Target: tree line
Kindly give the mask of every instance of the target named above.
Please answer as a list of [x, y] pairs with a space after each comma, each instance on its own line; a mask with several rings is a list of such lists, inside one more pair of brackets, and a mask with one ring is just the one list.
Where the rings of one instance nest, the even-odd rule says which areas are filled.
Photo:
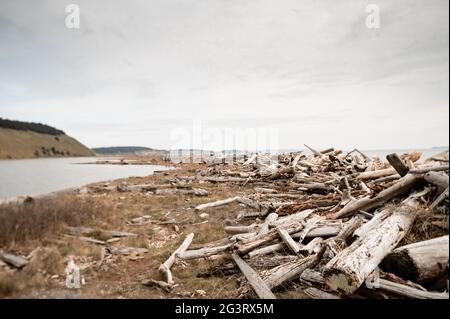
[[0, 128], [4, 128], [11, 129], [26, 131], [31, 131], [43, 134], [53, 135], [56, 136], [65, 134], [64, 131], [55, 128], [44, 124], [38, 123], [17, 121], [0, 118]]

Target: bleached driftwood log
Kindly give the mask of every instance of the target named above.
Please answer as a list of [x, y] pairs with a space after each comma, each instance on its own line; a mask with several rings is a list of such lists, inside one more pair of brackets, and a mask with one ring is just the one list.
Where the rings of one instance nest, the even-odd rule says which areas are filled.
[[272, 253], [280, 250], [284, 248], [285, 247], [284, 243], [278, 243], [274, 244], [257, 249], [253, 250], [248, 253], [249, 258], [253, 258], [255, 257], [264, 255]]
[[174, 284], [173, 278], [171, 270], [170, 270], [174, 263], [178, 255], [186, 251], [193, 239], [194, 235], [195, 234], [191, 233], [187, 235], [185, 239], [182, 243], [172, 254], [164, 263], [160, 265], [159, 270], [160, 272], [164, 274], [166, 278], [166, 282], [170, 285]]
[[443, 173], [434, 172], [430, 172], [426, 174], [425, 173], [424, 179], [428, 182], [440, 187], [444, 189], [448, 187], [449, 187], [449, 176]]
[[[277, 229], [273, 229], [265, 234], [257, 235], [252, 237], [248, 239], [243, 242], [236, 245], [237, 250], [240, 254], [244, 254], [254, 249], [262, 246], [266, 243], [278, 237]], [[284, 229], [290, 234], [295, 233], [299, 231], [303, 228], [303, 225], [299, 223], [294, 223]]]
[[0, 260], [15, 268], [20, 269], [24, 267], [28, 262], [28, 260], [24, 257], [6, 253], [0, 251]]
[[387, 280], [383, 279], [379, 279], [377, 283], [379, 289], [405, 297], [417, 299], [449, 299], [449, 294], [447, 293], [432, 292], [420, 290], [409, 286], [397, 283]]
[[333, 290], [341, 290], [347, 293], [351, 293], [360, 287], [369, 274], [376, 268], [386, 255], [391, 252], [409, 230], [416, 216], [415, 211], [420, 202], [413, 195], [406, 200], [394, 211], [376, 228], [371, 230], [363, 237], [354, 242], [331, 260], [324, 268], [323, 275], [328, 286]]
[[304, 258], [299, 258], [299, 259], [276, 267], [266, 271], [261, 274], [264, 280], [271, 289], [273, 289], [283, 284], [293, 280], [299, 277], [304, 270], [315, 267], [318, 263], [322, 255], [322, 252], [319, 252], [318, 254]]
[[238, 200], [239, 197], [233, 197], [231, 198], [225, 199], [199, 205], [195, 207], [195, 210], [199, 211], [204, 210], [208, 208], [216, 207], [229, 204], [234, 202]]
[[271, 223], [276, 221], [278, 217], [278, 214], [274, 213], [270, 213], [266, 218], [263, 224], [261, 224], [261, 225], [258, 232], [259, 235], [268, 233], [269, 231], [269, 226]]
[[442, 274], [448, 272], [449, 254], [449, 235], [444, 236], [425, 241], [415, 243], [397, 248], [393, 252], [386, 256], [381, 264], [381, 268], [389, 272], [393, 273], [405, 279], [421, 283], [438, 277]]
[[209, 257], [225, 251], [230, 248], [233, 244], [233, 243], [223, 245], [214, 247], [207, 247], [194, 250], [187, 250], [178, 253], [178, 258], [185, 260]]
[[259, 230], [259, 226], [256, 224], [251, 224], [253, 225], [243, 226], [226, 226], [224, 229], [226, 233], [231, 234], [237, 234], [250, 233], [255, 232]]
[[300, 248], [300, 246], [296, 243], [285, 229], [281, 228], [277, 228], [277, 229], [279, 235], [282, 240], [291, 251], [295, 254], [296, 254], [299, 252]]
[[264, 299], [276, 299], [275, 295], [271, 291], [267, 284], [263, 281], [256, 271], [252, 269], [249, 265], [236, 254], [232, 254], [232, 258], [243, 274], [259, 298]]
[[338, 212], [334, 216], [334, 218], [341, 218], [352, 214], [362, 210], [366, 211], [380, 206], [397, 196], [404, 193], [408, 191], [418, 184], [418, 182], [423, 179], [422, 175], [408, 174], [402, 178], [395, 184], [379, 193], [376, 197], [372, 198], [368, 196], [361, 199], [356, 200], [349, 203]]
[[313, 299], [341, 299], [341, 298], [335, 295], [323, 291], [313, 287], [310, 287], [303, 290], [307, 295]]

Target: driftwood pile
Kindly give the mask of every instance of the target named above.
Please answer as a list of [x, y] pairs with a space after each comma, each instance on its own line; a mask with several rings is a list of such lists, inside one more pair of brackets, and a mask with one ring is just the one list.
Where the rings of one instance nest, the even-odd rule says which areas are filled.
[[422, 153], [416, 152], [401, 155], [391, 154], [387, 156], [387, 162], [372, 158], [357, 150], [347, 153], [333, 149], [318, 151], [308, 146], [312, 154], [295, 153], [280, 155], [275, 159], [265, 154], [256, 154], [239, 159], [233, 164], [224, 164], [222, 160], [208, 163], [207, 168], [198, 171], [196, 176], [178, 177], [185, 182], [196, 181], [252, 185], [254, 193], [244, 197], [239, 196], [202, 204], [195, 208], [200, 213], [207, 211], [213, 215], [215, 207], [237, 203], [247, 207], [245, 211], [236, 212], [233, 220], [226, 220], [224, 227], [230, 237], [189, 250], [195, 234], [189, 234], [178, 249], [159, 268], [166, 281], [150, 281], [168, 290], [176, 285], [170, 268], [178, 261], [188, 261], [194, 259], [215, 260], [209, 271], [198, 276], [225, 276], [233, 274], [241, 277], [237, 297], [275, 298], [274, 292], [281, 289], [294, 289], [314, 298], [448, 298], [448, 265], [449, 255], [448, 210], [449, 178], [448, 152], [424, 161], [419, 161]]

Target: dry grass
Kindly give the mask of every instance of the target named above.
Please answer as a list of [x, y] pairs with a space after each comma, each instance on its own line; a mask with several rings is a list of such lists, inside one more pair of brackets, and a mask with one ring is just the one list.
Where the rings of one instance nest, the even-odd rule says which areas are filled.
[[64, 225], [75, 226], [84, 225], [89, 222], [104, 217], [107, 211], [105, 204], [90, 198], [80, 198], [71, 194], [35, 200], [22, 204], [8, 204], [0, 206], [0, 246], [7, 247], [24, 244], [28, 241], [37, 240], [42, 240], [46, 235], [58, 233]]

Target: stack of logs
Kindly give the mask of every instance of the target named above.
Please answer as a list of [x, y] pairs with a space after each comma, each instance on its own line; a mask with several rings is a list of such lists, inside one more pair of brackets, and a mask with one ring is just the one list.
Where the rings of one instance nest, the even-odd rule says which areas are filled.
[[[274, 294], [281, 289], [296, 289], [313, 298], [434, 298], [448, 298], [448, 268], [449, 250], [448, 217], [449, 175], [448, 153], [420, 162], [421, 152], [413, 152], [404, 155], [390, 154], [385, 161], [367, 156], [358, 150], [345, 154], [341, 150], [329, 149], [321, 152], [307, 146], [312, 154], [295, 153], [280, 155], [277, 160], [265, 155], [255, 154], [233, 164], [213, 163], [198, 171], [196, 176], [180, 177], [186, 182], [197, 180], [216, 183], [234, 183], [252, 186], [254, 193], [244, 197], [238, 196], [196, 206], [198, 212], [209, 210], [213, 213], [214, 207], [238, 203], [248, 209], [235, 213], [235, 219], [227, 219], [224, 226], [229, 237], [203, 246], [197, 249], [188, 249], [195, 235], [189, 234], [178, 249], [159, 268], [166, 278], [158, 284], [168, 289], [176, 285], [170, 269], [179, 260], [205, 259], [215, 261], [208, 272], [198, 276], [217, 276], [238, 275], [240, 284], [237, 297], [275, 298]], [[414, 230], [428, 225], [439, 230], [427, 238], [414, 237]]]

